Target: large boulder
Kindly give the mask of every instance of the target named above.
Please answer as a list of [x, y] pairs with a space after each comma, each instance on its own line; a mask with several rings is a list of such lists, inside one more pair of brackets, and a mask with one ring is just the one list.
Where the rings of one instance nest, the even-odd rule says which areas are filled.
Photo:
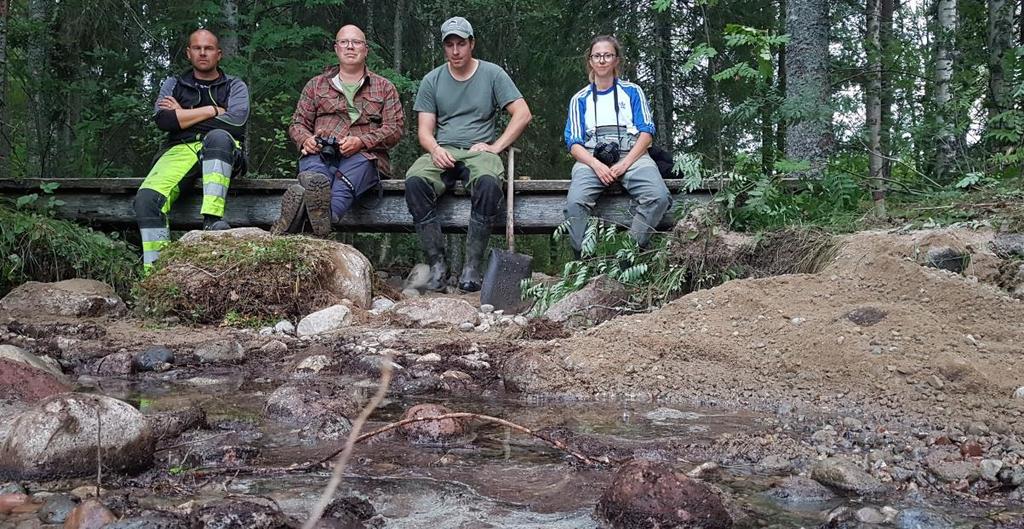
[[458, 327], [465, 322], [475, 325], [479, 322], [479, 314], [476, 308], [465, 300], [446, 297], [423, 297], [404, 300], [395, 304], [388, 313], [394, 315], [399, 322], [414, 326], [429, 327]]
[[50, 373], [56, 377], [60, 378], [63, 374], [57, 362], [48, 357], [46, 360], [28, 352], [16, 345], [0, 345], [0, 359], [8, 360], [26, 365]]
[[326, 380], [319, 380], [285, 384], [269, 395], [265, 409], [268, 416], [284, 423], [301, 428], [300, 434], [305, 440], [314, 442], [318, 440], [335, 440], [347, 434], [351, 428], [349, 417], [354, 417], [359, 412], [359, 406], [351, 392], [344, 387]]
[[885, 490], [884, 484], [851, 461], [837, 457], [831, 457], [812, 464], [810, 477], [816, 481], [832, 488], [863, 495], [877, 494]]
[[114, 472], [131, 472], [146, 469], [152, 462], [153, 439], [146, 418], [136, 409], [124, 402], [105, 396], [74, 393], [66, 393], [47, 398], [14, 418], [8, 437], [0, 449], [0, 477], [24, 480], [40, 480], [91, 475], [96, 469], [97, 441], [101, 445], [103, 467]]
[[0, 359], [0, 399], [18, 402], [29, 403], [61, 393], [68, 392], [71, 388], [66, 385], [55, 375], [50, 371], [45, 371], [24, 363], [17, 362], [6, 359]]
[[596, 515], [615, 529], [653, 529], [674, 527], [692, 529], [723, 529], [732, 527], [733, 522], [719, 492], [704, 482], [687, 477], [685, 473], [674, 468], [670, 464], [637, 459], [621, 467], [601, 497], [596, 508]]
[[15, 288], [0, 300], [0, 310], [13, 314], [38, 316], [43, 315], [75, 317], [118, 316], [128, 311], [123, 301], [108, 284], [89, 279], [70, 279], [53, 283], [27, 282]]
[[550, 320], [576, 326], [595, 325], [619, 315], [617, 308], [625, 304], [628, 299], [628, 293], [622, 284], [605, 275], [600, 275], [591, 280], [587, 285], [580, 290], [570, 294], [553, 305], [543, 315]]
[[[469, 420], [454, 418], [447, 418], [438, 420], [427, 420], [409, 423], [399, 427], [400, 433], [413, 444], [440, 445], [455, 444], [467, 438], [471, 434]], [[450, 409], [438, 404], [425, 403], [416, 405], [408, 409], [402, 416], [402, 420], [436, 417], [452, 413]]]

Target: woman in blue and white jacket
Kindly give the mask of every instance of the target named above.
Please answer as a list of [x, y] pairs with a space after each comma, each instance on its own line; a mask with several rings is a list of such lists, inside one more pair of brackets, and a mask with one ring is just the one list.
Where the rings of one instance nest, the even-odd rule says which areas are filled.
[[585, 58], [590, 83], [574, 95], [570, 101], [564, 135], [566, 145], [576, 162], [572, 169], [565, 215], [569, 222], [569, 234], [575, 254], [579, 258], [589, 217], [601, 193], [610, 185], [618, 181], [638, 205], [628, 233], [641, 248], [646, 247], [656, 226], [671, 203], [671, 197], [655, 163], [646, 152], [652, 143], [655, 130], [649, 105], [639, 85], [618, 79], [621, 72], [621, 46], [613, 36], [598, 36], [592, 40]]

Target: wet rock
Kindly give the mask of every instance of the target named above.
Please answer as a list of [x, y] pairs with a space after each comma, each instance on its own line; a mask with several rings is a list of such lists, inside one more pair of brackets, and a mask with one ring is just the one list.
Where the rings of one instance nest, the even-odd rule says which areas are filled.
[[233, 467], [253, 464], [260, 453], [258, 443], [263, 436], [257, 431], [244, 429], [217, 432], [206, 430], [195, 430], [183, 433], [174, 448], [161, 453], [163, 459], [160, 463], [168, 468], [188, 469], [207, 466], [222, 467]]
[[758, 472], [766, 474], [781, 474], [790, 471], [793, 467], [792, 461], [787, 457], [777, 454], [772, 454], [760, 460], [757, 465]]
[[236, 363], [245, 359], [245, 351], [242, 345], [238, 342], [234, 340], [214, 340], [197, 346], [193, 353], [198, 360], [202, 363]]
[[386, 525], [384, 519], [377, 514], [373, 506], [366, 500], [354, 497], [347, 497], [334, 500], [327, 506], [321, 519], [315, 527], [319, 529], [373, 529], [382, 528]]
[[896, 517], [895, 524], [898, 529], [952, 529], [953, 525], [949, 519], [938, 513], [923, 509], [914, 508], [901, 511]]
[[31, 501], [31, 497], [23, 493], [9, 493], [7, 494], [0, 494], [0, 514], [9, 514], [19, 507], [29, 504]]
[[[376, 376], [380, 375], [385, 364], [386, 358], [385, 356], [377, 354], [370, 354], [366, 355], [363, 355], [356, 359], [356, 363], [364, 370], [370, 374]], [[389, 363], [393, 371], [401, 371], [405, 369], [403, 366], [392, 360]]]
[[652, 529], [670, 527], [683, 527], [697, 529], [720, 529], [732, 527], [732, 519], [725, 507], [719, 492], [703, 482], [692, 479], [668, 464], [637, 459], [625, 465], [617, 471], [610, 486], [602, 494], [595, 511], [597, 517], [618, 529]]
[[580, 290], [570, 294], [553, 305], [543, 315], [550, 320], [572, 326], [583, 326], [594, 325], [613, 318], [619, 314], [617, 308], [623, 305], [628, 299], [628, 293], [622, 284], [605, 275], [600, 275], [591, 280], [587, 285]]
[[37, 517], [44, 523], [51, 524], [62, 524], [68, 518], [70, 514], [79, 504], [69, 496], [62, 494], [57, 494], [47, 498], [44, 502], [41, 508], [37, 513]]
[[294, 334], [296, 330], [296, 326], [287, 320], [282, 320], [277, 323], [273, 328], [274, 332], [282, 334]]
[[10, 433], [0, 450], [0, 476], [39, 480], [90, 475], [95, 471], [96, 444], [99, 438], [103, 449], [103, 465], [110, 472], [131, 472], [147, 468], [152, 462], [153, 438], [145, 417], [136, 409], [124, 402], [104, 396], [73, 393], [66, 393], [47, 398], [14, 418]]
[[1024, 257], [1024, 234], [1014, 233], [999, 233], [992, 239], [991, 246], [995, 254], [1004, 259], [1016, 257]]
[[878, 510], [871, 507], [864, 507], [859, 509], [855, 512], [855, 516], [858, 521], [869, 524], [880, 524], [885, 522], [885, 517]]
[[777, 502], [788, 505], [803, 505], [827, 502], [835, 498], [835, 494], [829, 489], [813, 479], [797, 476], [789, 476], [776, 483], [764, 494]]
[[117, 520], [117, 517], [105, 506], [98, 499], [87, 499], [72, 510], [64, 524], [65, 529], [99, 529]]
[[134, 358], [134, 364], [137, 371], [144, 372], [157, 370], [160, 364], [174, 364], [174, 352], [165, 346], [155, 346], [138, 353]]
[[49, 362], [40, 357], [30, 353], [19, 347], [5, 344], [0, 346], [0, 360], [7, 360], [27, 365], [36, 369], [51, 373], [54, 376], [60, 378], [63, 373], [59, 368], [59, 364]]
[[851, 311], [846, 314], [846, 318], [853, 323], [859, 326], [864, 327], [872, 326], [884, 320], [887, 316], [887, 312], [873, 307], [861, 307]]
[[454, 393], [472, 391], [479, 389], [472, 376], [464, 372], [456, 370], [450, 370], [443, 372], [440, 378], [440, 386], [443, 390]]
[[240, 498], [236, 497], [217, 501], [194, 510], [190, 517], [192, 527], [196, 529], [285, 529], [289, 526], [287, 518], [274, 506], [255, 498]]
[[479, 315], [476, 309], [469, 303], [461, 299], [445, 297], [431, 297], [404, 300], [396, 303], [388, 313], [395, 315], [398, 320], [408, 325], [424, 327], [458, 327], [463, 323], [468, 322], [476, 325], [479, 321]]
[[341, 438], [352, 428], [348, 417], [353, 417], [359, 412], [359, 406], [348, 390], [329, 381], [320, 380], [286, 384], [273, 392], [268, 398], [265, 409], [269, 417], [303, 429], [303, 438], [325, 440]]
[[189, 529], [185, 521], [166, 515], [145, 515], [143, 516], [125, 518], [104, 527], [103, 529]]
[[299, 337], [319, 335], [339, 330], [349, 326], [351, 319], [350, 315], [351, 311], [347, 306], [341, 305], [335, 305], [307, 315], [299, 322], [296, 333]]
[[[400, 433], [412, 443], [433, 445], [444, 444], [451, 444], [463, 440], [469, 433], [469, 422], [462, 419], [448, 418], [439, 420], [429, 420], [410, 423], [399, 427]], [[451, 413], [450, 409], [438, 404], [420, 404], [408, 409], [402, 416], [402, 420], [427, 417], [435, 417]]]
[[201, 407], [193, 405], [183, 409], [153, 414], [146, 417], [154, 439], [158, 442], [165, 439], [173, 439], [185, 431], [206, 426], [206, 413]]
[[929, 267], [950, 271], [956, 273], [962, 273], [970, 261], [970, 254], [962, 250], [949, 247], [935, 247], [929, 249], [925, 258], [925, 265]]
[[97, 376], [128, 376], [135, 372], [135, 362], [132, 354], [125, 352], [119, 352], [107, 355], [95, 361], [91, 366], [89, 370], [90, 373]]
[[645, 417], [650, 420], [656, 422], [679, 421], [690, 421], [697, 420], [703, 416], [694, 412], [686, 412], [670, 408], [661, 407], [645, 414]]
[[19, 483], [15, 482], [8, 482], [0, 484], [0, 495], [13, 494], [25, 494], [26, 490]]
[[66, 385], [51, 372], [35, 368], [26, 364], [5, 359], [0, 359], [0, 399], [6, 399], [16, 402], [31, 403], [51, 396], [70, 391], [70, 387]]
[[0, 300], [0, 309], [16, 315], [24, 315], [36, 317], [42, 315], [80, 317], [115, 316], [123, 315], [127, 310], [125, 304], [110, 286], [98, 281], [87, 279], [72, 279], [53, 283], [43, 283], [30, 281], [17, 287]]
[[811, 468], [811, 478], [827, 486], [837, 489], [864, 495], [875, 494], [883, 491], [885, 487], [878, 479], [872, 476], [850, 461], [841, 458], [832, 457], [816, 462]]

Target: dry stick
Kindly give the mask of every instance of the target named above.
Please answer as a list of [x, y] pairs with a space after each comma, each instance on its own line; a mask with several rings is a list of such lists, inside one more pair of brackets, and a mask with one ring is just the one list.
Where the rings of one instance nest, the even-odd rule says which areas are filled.
[[[569, 449], [565, 444], [555, 439], [549, 438], [528, 428], [519, 425], [496, 417], [466, 412], [456, 412], [429, 417], [421, 417], [405, 419], [388, 424], [378, 429], [359, 436], [355, 442], [361, 442], [391, 430], [411, 423], [427, 421], [435, 421], [464, 418], [475, 419], [504, 426], [539, 439], [589, 465], [600, 465], [601, 463], [587, 456]], [[320, 461], [325, 461], [333, 457], [336, 453]]]
[[98, 405], [96, 410], [97, 418], [97, 466], [96, 489], [96, 497], [98, 500], [101, 496], [102, 462], [102, 440], [101, 435], [102, 429], [101, 416], [99, 407]]
[[302, 529], [312, 529], [321, 518], [326, 508], [332, 499], [341, 481], [345, 466], [350, 458], [360, 432], [365, 423], [373, 411], [378, 407], [385, 397], [392, 377], [392, 357], [389, 352], [383, 359], [381, 378], [377, 392], [371, 400], [364, 408], [353, 424], [351, 430], [341, 454], [336, 463], [330, 480], [310, 514]]

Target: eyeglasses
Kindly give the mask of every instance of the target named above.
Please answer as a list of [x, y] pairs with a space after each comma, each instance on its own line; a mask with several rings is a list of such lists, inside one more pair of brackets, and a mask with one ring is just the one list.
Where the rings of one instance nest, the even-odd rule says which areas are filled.
[[617, 54], [605, 53], [600, 54], [591, 54], [590, 57], [593, 61], [598, 62], [608, 62], [617, 57]]
[[356, 48], [362, 47], [366, 44], [366, 40], [350, 39], [335, 40], [335, 44], [340, 47], [345, 48], [351, 47]]

